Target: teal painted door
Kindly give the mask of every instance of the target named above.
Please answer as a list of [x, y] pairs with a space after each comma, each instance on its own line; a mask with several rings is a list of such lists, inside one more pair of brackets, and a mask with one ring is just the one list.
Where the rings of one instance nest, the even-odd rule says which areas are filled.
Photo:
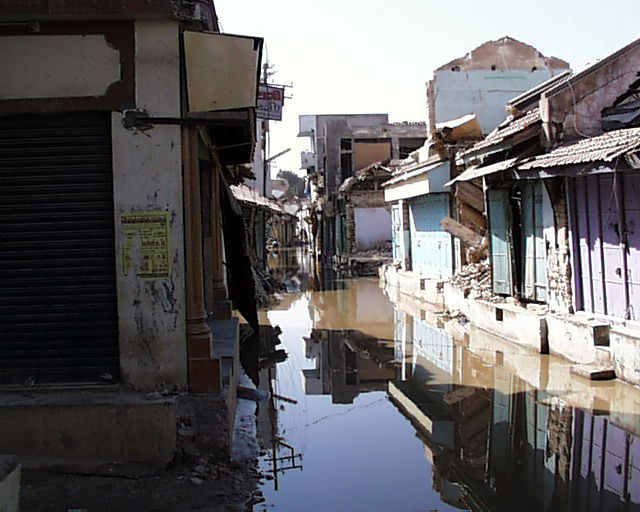
[[495, 294], [513, 295], [512, 264], [511, 227], [509, 209], [509, 191], [505, 189], [492, 189], [487, 192], [487, 197], [489, 217], [489, 226], [491, 249], [491, 261], [493, 290]]
[[543, 219], [544, 197], [546, 193], [544, 184], [540, 181], [535, 183], [526, 183], [522, 190], [522, 249], [522, 267], [524, 271], [523, 282], [523, 296], [528, 299], [546, 302], [547, 294], [546, 251], [544, 239], [544, 223]]
[[452, 236], [441, 228], [441, 222], [444, 217], [449, 216], [449, 194], [443, 193], [426, 195], [410, 201], [410, 224], [411, 258], [413, 271], [429, 278], [438, 279], [445, 279], [451, 277], [453, 269], [452, 250]]

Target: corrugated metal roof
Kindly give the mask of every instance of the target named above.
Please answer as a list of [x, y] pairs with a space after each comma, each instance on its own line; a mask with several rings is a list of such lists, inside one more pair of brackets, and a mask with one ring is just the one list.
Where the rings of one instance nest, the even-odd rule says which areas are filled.
[[640, 128], [629, 128], [607, 132], [602, 135], [581, 140], [575, 143], [559, 147], [552, 151], [524, 161], [516, 166], [521, 170], [572, 165], [602, 161], [609, 162], [626, 153], [640, 148]]
[[458, 181], [467, 181], [484, 176], [505, 170], [513, 167], [517, 160], [517, 158], [512, 158], [485, 166], [478, 166], [469, 168], [452, 180], [445, 184], [448, 186]]
[[484, 139], [466, 150], [459, 153], [459, 157], [464, 157], [496, 145], [500, 144], [510, 137], [523, 131], [535, 124], [541, 121], [540, 112], [538, 107], [528, 111], [520, 117], [516, 118], [510, 116]]

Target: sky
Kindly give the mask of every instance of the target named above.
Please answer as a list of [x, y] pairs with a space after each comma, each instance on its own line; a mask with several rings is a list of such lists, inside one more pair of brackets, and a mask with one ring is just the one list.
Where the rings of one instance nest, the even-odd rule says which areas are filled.
[[509, 36], [533, 46], [546, 56], [555, 56], [568, 62], [574, 71], [578, 71], [639, 38], [640, 1], [599, 1], [511, 0], [493, 1], [465, 0], [214, 0], [222, 32], [263, 37], [265, 42], [264, 58], [275, 67], [272, 82], [288, 85], [282, 122], [271, 121], [270, 156], [290, 148], [289, 152], [274, 160], [273, 176], [279, 168], [300, 172], [300, 152], [308, 147], [307, 139], [297, 138], [299, 114], [389, 113], [390, 121], [424, 121], [426, 117], [425, 82], [431, 78], [433, 70], [453, 59], [461, 57], [484, 42]]

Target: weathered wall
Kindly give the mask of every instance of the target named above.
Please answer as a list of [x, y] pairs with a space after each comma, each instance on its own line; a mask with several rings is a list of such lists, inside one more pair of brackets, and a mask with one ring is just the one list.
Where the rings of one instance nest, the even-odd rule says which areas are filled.
[[430, 130], [436, 123], [449, 120], [473, 113], [477, 115], [483, 133], [487, 134], [505, 119], [505, 104], [511, 99], [570, 67], [567, 63], [554, 57], [546, 57], [533, 47], [509, 37], [505, 37], [484, 43], [464, 56], [444, 64], [434, 72], [434, 78], [427, 83], [427, 107]]
[[475, 113], [482, 130], [483, 134], [487, 134], [500, 124], [505, 118], [505, 106], [509, 100], [557, 74], [561, 70], [539, 69], [519, 69], [493, 70], [484, 68], [457, 71], [445, 70], [439, 70], [434, 73], [433, 85], [435, 122], [437, 123], [457, 118], [467, 114]]
[[376, 208], [354, 208], [355, 232], [356, 250], [367, 250], [386, 243], [391, 240], [392, 233], [391, 218], [391, 213], [387, 208], [381, 207]]
[[[184, 240], [182, 194], [181, 144], [180, 127], [156, 125], [146, 131], [125, 129], [122, 124], [122, 115], [114, 111], [112, 119], [114, 189], [120, 353], [122, 380], [137, 389], [150, 389], [162, 386], [186, 387], [187, 381], [185, 336], [186, 332], [184, 276]], [[178, 25], [172, 22], [136, 22], [136, 103], [138, 108], [145, 109], [152, 116], [180, 116]], [[168, 217], [168, 246], [165, 252], [169, 262], [167, 276], [143, 278], [138, 275], [144, 256], [139, 233], [134, 233], [131, 247], [127, 243], [122, 215], [151, 212]], [[131, 256], [131, 263], [127, 268], [122, 261], [125, 254]]]
[[103, 96], [110, 85], [120, 80], [120, 53], [109, 45], [104, 35], [92, 34], [90, 35], [74, 35], [10, 36], [2, 38], [2, 52], [0, 52], [0, 69], [10, 70], [12, 79], [0, 81], [0, 99]]

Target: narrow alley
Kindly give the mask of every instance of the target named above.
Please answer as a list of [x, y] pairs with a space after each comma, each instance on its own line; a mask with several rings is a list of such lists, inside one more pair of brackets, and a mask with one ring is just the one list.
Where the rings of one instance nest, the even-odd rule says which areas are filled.
[[632, 20], [640, 18], [640, 2], [593, 0], [324, 0], [0, 0], [0, 512], [450, 512], [640, 512], [640, 39]]

